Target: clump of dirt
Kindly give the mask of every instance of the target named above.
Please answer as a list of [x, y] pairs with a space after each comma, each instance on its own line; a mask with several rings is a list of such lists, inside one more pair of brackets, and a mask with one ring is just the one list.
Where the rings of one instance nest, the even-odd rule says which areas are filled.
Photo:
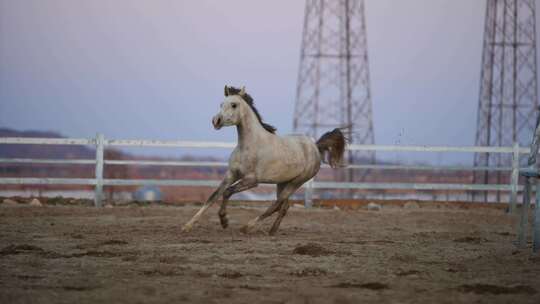
[[96, 286], [64, 286], [62, 287], [64, 290], [71, 291], [89, 291], [94, 290], [100, 287]]
[[320, 245], [316, 243], [307, 243], [309, 244], [297, 246], [293, 251], [293, 254], [306, 255], [313, 256], [311, 257], [325, 256], [334, 254], [334, 252], [325, 248]]
[[180, 273], [173, 268], [171, 267], [157, 267], [155, 268], [142, 271], [142, 274], [148, 276], [177, 276], [182, 274]]
[[391, 257], [391, 260], [398, 262], [407, 263], [417, 262], [417, 257], [409, 254], [396, 254]]
[[198, 271], [194, 271], [196, 272], [192, 273], [193, 276], [201, 278], [207, 278], [212, 277], [212, 274], [207, 272]]
[[119, 257], [123, 255], [122, 253], [106, 251], [95, 251], [92, 250], [88, 251], [80, 253], [76, 253], [72, 254], [69, 256], [67, 257], [81, 257], [85, 256], [96, 257], [101, 257], [108, 258], [115, 257]]
[[261, 287], [249, 285], [239, 285], [241, 286], [237, 286], [240, 288], [250, 290], [257, 291], [261, 290]]
[[356, 244], [363, 245], [367, 244], [382, 245], [389, 244], [393, 244], [396, 242], [389, 240], [341, 240], [343, 241], [339, 241], [336, 243], [349, 244]]
[[12, 255], [28, 253], [43, 253], [46, 251], [42, 248], [37, 246], [27, 244], [15, 245], [11, 245], [7, 246], [0, 250], [0, 255]]
[[327, 271], [326, 270], [314, 267], [308, 267], [306, 268], [291, 272], [290, 274], [294, 276], [300, 277], [317, 276], [322, 276], [327, 275]]
[[500, 286], [488, 284], [463, 284], [458, 289], [463, 292], [469, 293], [470, 292], [478, 294], [493, 294], [497, 295], [502, 294], [528, 294], [532, 295], [537, 293], [536, 289], [526, 285], [519, 285], [511, 287]]
[[400, 271], [395, 274], [398, 276], [407, 276], [420, 274], [420, 271], [414, 270], [410, 270], [406, 271]]
[[29, 254], [36, 254], [43, 257], [52, 259], [66, 257], [66, 256], [56, 253], [56, 252], [44, 250], [43, 248], [37, 246], [25, 244], [17, 245], [12, 244], [4, 248], [0, 252], [0, 256], [6, 255]]
[[207, 244], [212, 243], [212, 241], [203, 239], [191, 238], [187, 238], [189, 239], [184, 239], [180, 240], [180, 243], [194, 243]]
[[190, 261], [189, 260], [187, 257], [183, 256], [163, 256], [159, 257], [159, 263], [170, 264], [186, 264]]
[[390, 287], [386, 284], [377, 282], [361, 283], [363, 284], [359, 283], [344, 282], [335, 285], [331, 285], [330, 287], [341, 288], [358, 288], [374, 290], [382, 290], [387, 289]]
[[229, 271], [219, 274], [220, 277], [222, 277], [230, 279], [235, 279], [239, 278], [243, 276], [244, 275], [236, 271]]
[[128, 243], [127, 241], [121, 240], [112, 239], [100, 243], [100, 245], [127, 245]]
[[128, 242], [121, 240], [112, 239], [110, 240], [104, 241], [96, 243], [92, 243], [80, 244], [75, 246], [76, 249], [84, 249], [93, 248], [110, 245], [114, 246], [115, 245], [126, 245], [129, 243]]
[[44, 276], [30, 275], [15, 275], [16, 278], [23, 280], [37, 280], [45, 278]]
[[67, 254], [60, 254], [53, 251], [48, 251], [40, 247], [26, 244], [20, 245], [10, 245], [6, 247], [0, 251], [0, 255], [27, 254], [36, 254], [40, 256], [53, 259], [64, 258], [77, 258], [85, 256], [95, 257], [106, 258], [118, 257], [123, 255], [123, 253], [114, 252], [106, 251], [96, 251], [92, 250], [79, 253]]
[[454, 242], [463, 243], [467, 243], [478, 244], [486, 242], [488, 242], [488, 240], [484, 238], [467, 236], [467, 237], [458, 238], [454, 239]]
[[122, 257], [122, 261], [131, 262], [133, 262], [137, 260], [139, 258], [135, 255], [128, 255], [130, 256], [126, 256]]

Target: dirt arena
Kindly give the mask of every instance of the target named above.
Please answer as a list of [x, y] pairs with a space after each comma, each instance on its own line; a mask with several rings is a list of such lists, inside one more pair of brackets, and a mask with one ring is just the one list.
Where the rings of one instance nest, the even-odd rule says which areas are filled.
[[540, 257], [532, 255], [530, 247], [519, 251], [512, 243], [515, 239], [515, 219], [499, 208], [465, 208], [459, 205], [420, 204], [419, 208], [408, 209], [397, 206], [385, 205], [381, 210], [316, 208], [309, 210], [293, 206], [276, 236], [266, 236], [273, 217], [248, 236], [239, 232], [242, 225], [263, 211], [263, 206], [250, 207], [234, 205], [229, 208], [230, 228], [222, 231], [217, 215], [217, 208], [213, 207], [190, 234], [180, 234], [180, 228], [196, 210], [197, 206], [143, 206], [134, 204], [120, 207], [98, 209], [87, 206], [5, 206], [0, 206], [0, 303], [276, 303], [540, 303]]

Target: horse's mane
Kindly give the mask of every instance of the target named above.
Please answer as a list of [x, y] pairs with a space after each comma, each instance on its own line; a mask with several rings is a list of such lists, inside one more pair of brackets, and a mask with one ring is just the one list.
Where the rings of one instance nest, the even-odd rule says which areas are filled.
[[242, 96], [240, 93], [241, 91], [242, 90], [234, 87], [228, 86], [225, 89], [225, 96], [233, 95], [237, 95], [241, 97], [250, 107], [256, 116], [258, 120], [264, 129], [269, 132], [273, 134], [275, 134], [276, 129], [277, 130], [274, 126], [264, 123], [261, 116], [255, 106], [253, 98], [247, 93], [244, 93]]

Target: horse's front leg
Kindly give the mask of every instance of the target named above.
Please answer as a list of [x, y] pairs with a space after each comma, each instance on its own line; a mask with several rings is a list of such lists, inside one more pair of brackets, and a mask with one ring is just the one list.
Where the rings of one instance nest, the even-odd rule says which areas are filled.
[[201, 208], [191, 219], [191, 220], [182, 227], [182, 232], [189, 232], [193, 226], [207, 209], [220, 197], [222, 196], [225, 191], [234, 181], [234, 176], [229, 171], [226, 176], [218, 188], [214, 191]]
[[229, 198], [234, 194], [240, 192], [256, 187], [258, 184], [254, 177], [245, 177], [237, 183], [229, 187], [224, 191], [222, 204], [219, 211], [219, 215], [221, 224], [224, 229], [228, 227], [228, 221], [226, 209]]

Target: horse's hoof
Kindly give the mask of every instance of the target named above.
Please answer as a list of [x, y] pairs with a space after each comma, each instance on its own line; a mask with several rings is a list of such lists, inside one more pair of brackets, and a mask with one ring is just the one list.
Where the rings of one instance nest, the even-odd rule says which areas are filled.
[[182, 229], [181, 228], [181, 233], [187, 233], [191, 231], [192, 227], [191, 225], [184, 225]]
[[251, 228], [247, 225], [243, 226], [241, 229], [240, 227], [240, 232], [245, 233], [243, 234], [248, 234], [250, 232]]
[[220, 217], [220, 222], [223, 229], [226, 229], [228, 226], [228, 219], [225, 217]]

